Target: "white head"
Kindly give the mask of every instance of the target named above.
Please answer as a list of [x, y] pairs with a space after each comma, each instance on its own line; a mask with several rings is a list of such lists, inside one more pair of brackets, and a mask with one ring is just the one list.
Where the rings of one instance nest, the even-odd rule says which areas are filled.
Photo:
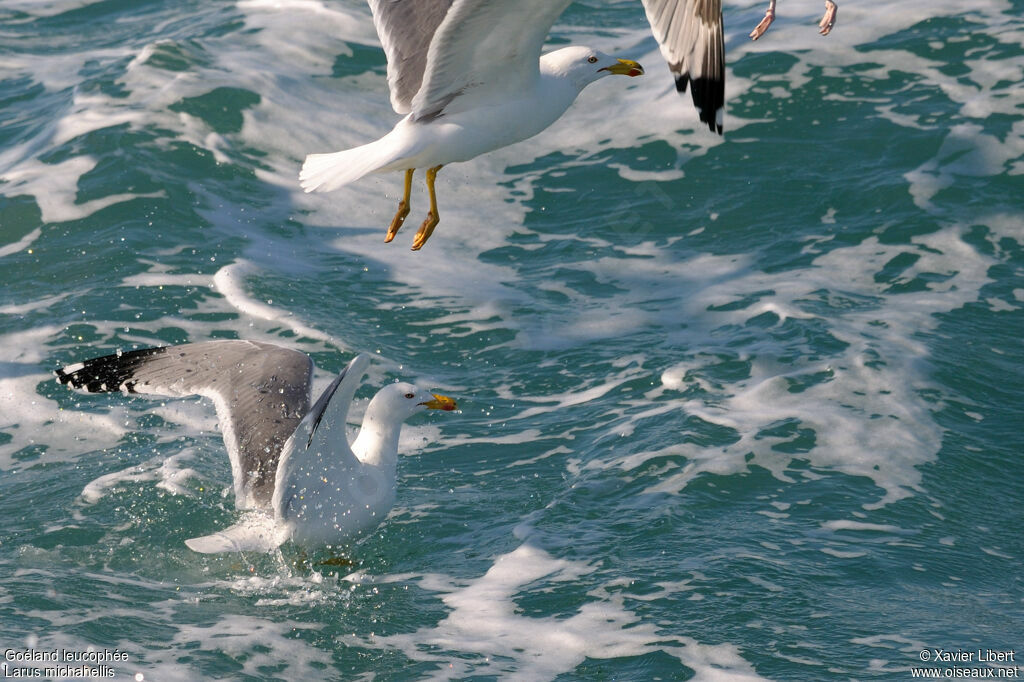
[[398, 440], [403, 422], [416, 413], [430, 409], [449, 411], [455, 410], [457, 406], [455, 401], [448, 397], [431, 393], [412, 384], [403, 382], [389, 385], [379, 390], [370, 402], [366, 410], [358, 437], [352, 445], [352, 450], [360, 461], [372, 464], [389, 463], [393, 464], [397, 454]]
[[570, 46], [546, 54], [541, 57], [541, 69], [543, 73], [560, 76], [568, 79], [581, 90], [591, 83], [607, 75], [623, 75], [633, 77], [644, 74], [643, 68], [635, 61], [615, 58], [589, 47], [583, 46]]
[[433, 393], [409, 383], [402, 382], [386, 386], [378, 391], [367, 408], [366, 415], [375, 419], [400, 424], [414, 414], [429, 409], [438, 409], [448, 411], [454, 410], [457, 406], [454, 400], [448, 397]]

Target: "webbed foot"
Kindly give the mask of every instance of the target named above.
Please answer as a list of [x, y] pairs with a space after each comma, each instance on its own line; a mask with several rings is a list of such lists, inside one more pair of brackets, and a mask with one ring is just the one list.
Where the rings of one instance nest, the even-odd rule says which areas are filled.
[[389, 226], [384, 242], [389, 243], [394, 239], [410, 212], [410, 208], [407, 202], [403, 200], [399, 204], [398, 210]]
[[837, 15], [837, 4], [831, 0], [825, 0], [826, 7], [826, 11], [823, 17], [819, 23], [820, 30], [820, 34], [824, 36], [829, 34], [834, 26]]
[[439, 222], [439, 218], [432, 210], [425, 219], [415, 237], [411, 248], [414, 252], [420, 250], [425, 244], [430, 237], [435, 228]]

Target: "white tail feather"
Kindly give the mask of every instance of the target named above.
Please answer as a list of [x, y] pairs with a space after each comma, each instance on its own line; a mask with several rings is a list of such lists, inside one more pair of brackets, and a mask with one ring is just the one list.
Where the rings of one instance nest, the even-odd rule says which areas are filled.
[[333, 153], [307, 155], [299, 176], [301, 186], [305, 192], [322, 191], [332, 191], [372, 173], [397, 160], [393, 144], [382, 144], [386, 137], [374, 142], [354, 148]]
[[288, 538], [288, 529], [277, 524], [273, 516], [257, 511], [244, 516], [238, 523], [219, 532], [209, 535], [186, 540], [184, 544], [197, 553], [219, 553], [249, 551], [264, 552], [272, 551]]

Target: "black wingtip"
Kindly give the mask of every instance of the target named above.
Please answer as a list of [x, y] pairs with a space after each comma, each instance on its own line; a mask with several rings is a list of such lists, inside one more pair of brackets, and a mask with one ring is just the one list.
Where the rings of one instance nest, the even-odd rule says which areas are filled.
[[707, 124], [709, 129], [712, 133], [723, 134], [723, 126], [720, 119], [720, 112], [724, 109], [725, 89], [724, 80], [719, 78], [699, 78], [691, 79], [688, 74], [683, 74], [676, 77], [676, 88], [678, 92], [685, 93], [692, 82], [691, 93], [693, 102], [698, 111], [699, 117], [702, 122]]
[[152, 356], [166, 352], [167, 347], [157, 347], [117, 353], [91, 359], [56, 369], [54, 373], [59, 383], [92, 393], [121, 391], [134, 392], [134, 383], [132, 379], [136, 370]]

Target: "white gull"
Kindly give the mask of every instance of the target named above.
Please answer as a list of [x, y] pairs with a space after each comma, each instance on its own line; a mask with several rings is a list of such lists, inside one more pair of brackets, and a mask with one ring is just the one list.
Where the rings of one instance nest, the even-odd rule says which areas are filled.
[[[377, 31], [387, 57], [391, 102], [395, 112], [405, 115], [386, 136], [368, 144], [336, 153], [307, 155], [299, 179], [305, 192], [333, 190], [373, 173], [405, 171], [404, 195], [384, 241], [392, 241], [409, 213], [412, 178], [415, 168], [425, 168], [430, 209], [411, 246], [416, 251], [426, 243], [440, 219], [434, 186], [437, 172], [446, 164], [466, 160], [535, 135], [555, 122], [570, 106], [585, 86], [607, 75], [640, 76], [644, 71], [635, 61], [616, 59], [590, 47], [567, 47], [542, 55], [541, 50], [552, 25], [572, 0], [369, 0]], [[701, 120], [721, 134], [724, 100], [724, 44], [720, 0], [642, 0], [647, 17], [680, 92], [690, 89]]]
[[300, 546], [341, 545], [378, 526], [395, 502], [398, 443], [403, 421], [426, 409], [455, 410], [455, 401], [406, 383], [394, 383], [380, 389], [368, 405], [357, 437], [350, 447], [346, 433], [347, 411], [370, 360], [366, 355], [357, 355], [310, 407], [313, 363], [305, 353], [270, 344], [240, 340], [215, 341], [121, 352], [73, 364], [56, 371], [58, 382], [90, 392], [124, 392], [176, 397], [201, 394], [214, 402], [231, 464], [236, 508], [255, 510], [224, 531], [185, 541], [196, 552], [270, 551], [289, 539]]

